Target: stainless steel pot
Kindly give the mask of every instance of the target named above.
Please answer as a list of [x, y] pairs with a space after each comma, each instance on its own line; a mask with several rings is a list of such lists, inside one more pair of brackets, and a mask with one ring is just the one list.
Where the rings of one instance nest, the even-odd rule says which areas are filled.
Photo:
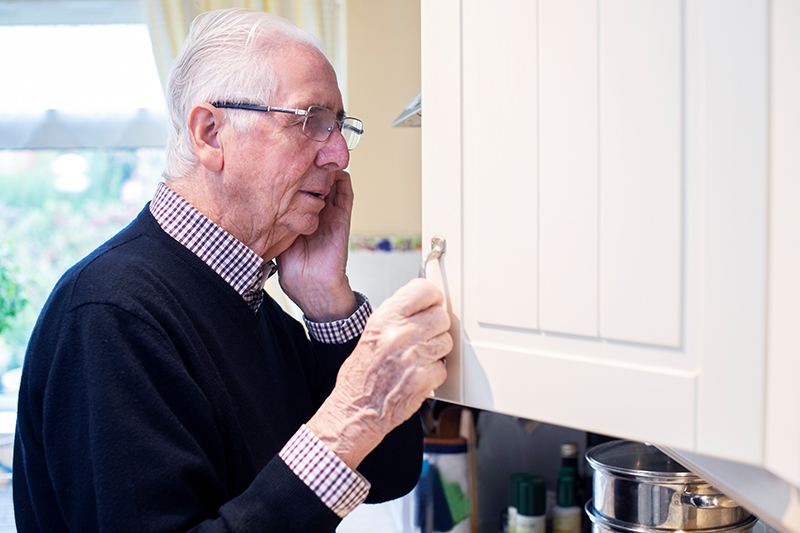
[[[584, 508], [592, 523], [592, 533], [661, 533], [662, 530], [650, 528], [636, 524], [611, 519], [600, 514], [594, 507], [592, 500], [589, 500]], [[756, 517], [751, 516], [742, 522], [729, 526], [704, 530], [704, 533], [751, 533], [754, 529], [758, 521]]]
[[603, 527], [623, 527], [618, 524], [650, 530], [655, 529], [671, 531], [684, 530], [701, 530], [738, 527], [752, 518], [750, 514], [736, 502], [720, 493], [712, 486], [652, 446], [641, 443], [624, 441], [613, 441], [592, 448], [587, 454], [587, 460], [594, 470], [592, 510], [590, 517], [594, 516], [603, 521]]

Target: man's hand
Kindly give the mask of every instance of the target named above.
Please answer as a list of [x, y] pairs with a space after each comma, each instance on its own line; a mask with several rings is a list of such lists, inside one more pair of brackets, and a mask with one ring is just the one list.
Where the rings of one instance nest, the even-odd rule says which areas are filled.
[[277, 258], [281, 287], [288, 297], [297, 304], [309, 320], [317, 322], [329, 322], [349, 317], [357, 308], [355, 296], [350, 287], [346, 274], [351, 212], [353, 204], [353, 191], [349, 173], [342, 171], [336, 171], [331, 189], [325, 200], [326, 204], [319, 216], [319, 226], [313, 234], [299, 236], [290, 247]]
[[434, 285], [424, 279], [414, 279], [385, 301], [371, 316], [356, 348], [340, 369], [334, 390], [319, 410], [306, 425], [350, 467], [355, 469], [364, 457], [381, 442], [384, 436], [415, 413], [432, 391], [444, 382], [447, 374], [442, 358], [452, 350], [452, 339], [449, 333], [450, 318], [443, 306], [444, 296]]

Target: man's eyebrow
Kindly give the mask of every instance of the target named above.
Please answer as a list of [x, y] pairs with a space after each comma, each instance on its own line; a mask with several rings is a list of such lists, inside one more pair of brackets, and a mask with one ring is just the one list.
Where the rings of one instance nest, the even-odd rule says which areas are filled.
[[[348, 116], [345, 110], [343, 109], [342, 109], [338, 111], [334, 111], [338, 120], [342, 120], [345, 116]], [[319, 103], [313, 103], [308, 107], [314, 106], [321, 107], [332, 110], [333, 111], [331, 108], [326, 105]]]

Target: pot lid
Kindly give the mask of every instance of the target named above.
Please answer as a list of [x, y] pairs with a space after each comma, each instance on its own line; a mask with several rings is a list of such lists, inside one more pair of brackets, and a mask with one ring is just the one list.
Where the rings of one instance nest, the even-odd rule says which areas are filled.
[[595, 446], [587, 453], [586, 458], [592, 468], [598, 471], [610, 473], [619, 476], [635, 478], [640, 480], [649, 479], [660, 482], [668, 482], [673, 481], [682, 483], [693, 482], [703, 482], [700, 478], [654, 446], [645, 443], [626, 441], [614, 441]]

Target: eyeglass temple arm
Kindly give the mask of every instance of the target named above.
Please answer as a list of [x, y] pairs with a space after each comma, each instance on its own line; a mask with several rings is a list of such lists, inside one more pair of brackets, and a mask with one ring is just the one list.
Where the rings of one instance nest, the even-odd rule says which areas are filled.
[[341, 128], [350, 130], [360, 135], [363, 134], [364, 130], [356, 127], [350, 124], [348, 124], [343, 121], [337, 121], [341, 126]]
[[261, 106], [252, 104], [240, 103], [234, 103], [216, 102], [211, 104], [215, 107], [222, 108], [242, 109], [269, 112], [277, 112], [303, 116], [308, 114], [307, 110], [297, 109], [289, 109], [266, 106]]

